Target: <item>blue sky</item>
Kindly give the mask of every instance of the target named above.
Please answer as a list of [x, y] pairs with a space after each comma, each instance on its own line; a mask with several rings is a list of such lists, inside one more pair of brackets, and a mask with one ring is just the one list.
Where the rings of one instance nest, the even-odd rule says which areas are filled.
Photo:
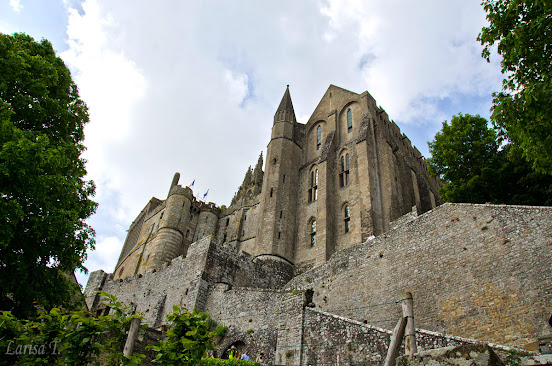
[[[269, 141], [273, 115], [288, 83], [299, 122], [305, 123], [329, 85], [334, 84], [359, 93], [368, 90], [423, 154], [428, 157], [427, 143], [441, 127], [441, 123], [458, 113], [479, 114], [488, 118], [492, 93], [500, 88], [502, 79], [497, 58], [488, 64], [481, 57], [481, 45], [475, 40], [486, 19], [479, 0], [389, 0], [384, 2], [375, 0], [195, 1], [169, 0], [160, 2], [128, 0], [2, 0], [0, 4], [0, 33], [26, 32], [37, 39], [48, 38], [70, 69], [92, 118], [85, 130], [89, 178], [96, 182], [98, 211], [89, 221], [96, 231], [97, 250], [89, 253], [86, 265], [89, 270], [113, 270], [129, 225], [152, 196], [164, 198], [174, 172], [181, 172], [181, 184], [187, 185], [195, 179], [196, 194], [201, 196], [209, 189], [208, 201], [228, 205], [249, 165], [254, 165]], [[88, 276], [78, 273], [78, 280], [84, 285]]]

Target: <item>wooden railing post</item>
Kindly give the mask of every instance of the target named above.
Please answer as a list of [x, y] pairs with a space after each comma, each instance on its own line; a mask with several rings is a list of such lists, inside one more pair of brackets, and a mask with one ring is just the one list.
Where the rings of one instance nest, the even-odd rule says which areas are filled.
[[396, 359], [398, 356], [401, 344], [404, 337], [405, 330], [406, 324], [406, 319], [403, 315], [399, 320], [392, 334], [389, 347], [384, 366], [396, 366]]
[[404, 292], [402, 295], [402, 301], [403, 317], [405, 317], [407, 321], [405, 333], [405, 355], [412, 355], [417, 353], [417, 349], [415, 331], [414, 317], [413, 308], [413, 298], [411, 292]]
[[140, 318], [133, 318], [131, 321], [130, 328], [128, 334], [128, 335], [124, 348], [123, 353], [124, 357], [131, 358], [134, 348], [135, 341], [138, 335], [138, 332], [140, 328], [140, 324], [141, 320]]

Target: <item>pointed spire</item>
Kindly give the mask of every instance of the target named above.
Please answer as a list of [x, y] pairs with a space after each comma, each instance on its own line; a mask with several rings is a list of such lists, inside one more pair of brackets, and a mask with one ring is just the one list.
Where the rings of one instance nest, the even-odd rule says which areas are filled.
[[242, 186], [244, 189], [253, 183], [253, 172], [251, 166], [249, 166], [243, 181]]
[[253, 174], [253, 182], [255, 185], [255, 192], [256, 194], [260, 192], [261, 191], [263, 176], [263, 172], [262, 168], [263, 162], [263, 155], [261, 151], [260, 157], [259, 155], [258, 161], [254, 169]]
[[289, 84], [287, 87], [283, 97], [274, 117], [274, 123], [283, 121], [284, 122], [295, 123], [296, 119], [292, 102], [289, 90]]

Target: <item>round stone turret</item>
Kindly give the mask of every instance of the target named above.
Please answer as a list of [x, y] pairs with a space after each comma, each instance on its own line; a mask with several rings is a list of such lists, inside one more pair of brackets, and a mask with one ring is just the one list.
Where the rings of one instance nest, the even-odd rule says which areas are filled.
[[204, 237], [217, 234], [216, 232], [218, 221], [218, 212], [220, 211], [218, 208], [205, 205], [202, 208], [198, 218], [194, 240], [195, 241], [199, 240]]
[[159, 222], [157, 231], [153, 233], [154, 237], [150, 244], [150, 253], [146, 268], [149, 270], [155, 269], [177, 257], [186, 254], [189, 244], [189, 240], [185, 240], [185, 236], [190, 222], [190, 209], [194, 198], [192, 190], [188, 187], [183, 187], [174, 183], [178, 182], [177, 175], [175, 175], [165, 205], [165, 209], [159, 214]]

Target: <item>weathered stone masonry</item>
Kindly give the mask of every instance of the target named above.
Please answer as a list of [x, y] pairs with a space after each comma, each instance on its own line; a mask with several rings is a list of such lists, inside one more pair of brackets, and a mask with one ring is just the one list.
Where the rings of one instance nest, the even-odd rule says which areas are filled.
[[253, 353], [263, 351], [271, 364], [311, 364], [331, 362], [381, 364], [389, 341], [389, 335], [400, 315], [400, 294], [406, 290], [414, 294], [414, 312], [418, 329], [419, 349], [466, 344], [475, 340], [519, 347], [551, 333], [546, 321], [552, 309], [552, 208], [536, 207], [458, 204], [439, 205], [438, 182], [429, 177], [422, 157], [368, 93], [356, 94], [331, 85], [305, 126], [296, 121], [288, 89], [276, 113], [264, 169], [261, 156], [255, 168], [248, 171], [229, 208], [222, 209], [194, 198], [190, 188], [178, 186], [178, 173], [172, 181], [166, 201], [153, 198], [133, 222], [114, 273], [92, 272], [86, 289], [87, 305], [95, 313], [110, 312], [99, 300], [96, 290], [107, 291], [142, 313], [150, 327], [159, 328], [166, 323], [166, 314], [176, 303], [208, 312], [213, 319], [229, 326], [229, 333], [218, 344], [214, 356], [222, 356], [230, 344], [246, 347]]
[[[177, 258], [170, 265], [155, 272], [120, 280], [111, 280], [101, 271], [92, 273], [87, 290], [90, 299], [94, 299], [91, 290], [107, 277], [102, 289], [114, 294], [125, 303], [134, 303], [152, 326], [162, 324], [166, 310], [180, 303], [206, 310], [215, 320], [230, 326], [230, 332], [217, 351], [219, 356], [231, 343], [241, 341], [251, 349], [264, 351], [273, 362], [281, 356], [285, 362], [310, 362], [317, 356], [318, 362], [336, 354], [352, 360], [378, 363], [388, 342], [388, 331], [378, 332], [378, 342], [373, 341], [368, 325], [376, 324], [378, 328], [391, 329], [400, 315], [400, 307], [394, 303], [405, 288], [414, 293], [416, 326], [437, 332], [507, 345], [521, 345], [551, 334], [546, 322], [552, 307], [552, 282], [550, 277], [552, 236], [551, 231], [552, 208], [457, 204], [446, 204], [418, 217], [410, 217], [410, 221], [372, 240], [338, 252], [325, 264], [299, 275], [284, 285], [285, 279], [290, 274], [280, 268], [278, 272], [272, 272], [231, 248], [218, 245], [206, 239], [191, 245], [186, 258]], [[436, 335], [427, 347], [459, 344]], [[305, 291], [312, 289], [313, 310], [304, 304]], [[323, 321], [318, 317], [330, 317], [329, 326]], [[319, 342], [314, 352], [311, 346], [313, 340]], [[289, 345], [305, 345], [291, 350]], [[302, 331], [289, 333], [288, 328]]]

